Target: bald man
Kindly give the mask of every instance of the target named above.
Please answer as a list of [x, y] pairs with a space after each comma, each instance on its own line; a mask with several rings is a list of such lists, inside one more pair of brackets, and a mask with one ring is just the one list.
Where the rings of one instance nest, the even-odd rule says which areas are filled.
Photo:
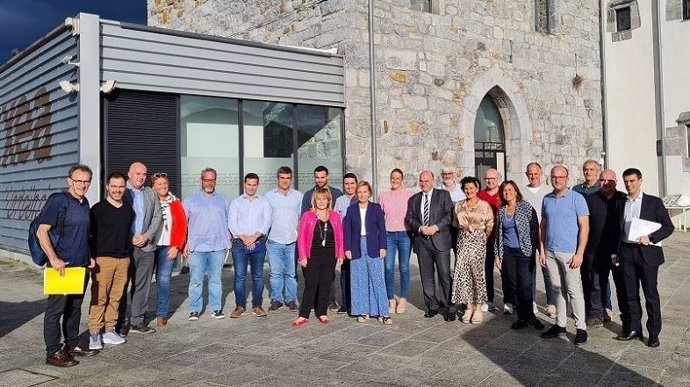
[[[445, 321], [454, 321], [456, 317], [456, 308], [450, 301], [451, 291], [450, 253], [452, 242], [450, 230], [452, 222], [453, 204], [448, 190], [433, 189], [434, 175], [430, 170], [423, 170], [419, 176], [419, 186], [421, 190], [409, 199], [405, 221], [413, 235], [413, 246], [419, 262], [420, 273], [426, 309], [425, 318], [431, 318], [442, 312]], [[438, 276], [441, 294], [436, 294], [435, 271]]]
[[[484, 177], [485, 189], [479, 192], [477, 196], [481, 200], [488, 202], [492, 209], [495, 220], [498, 211], [501, 206], [501, 201], [499, 191], [499, 187], [502, 181], [500, 173], [495, 169], [491, 168], [484, 172]], [[496, 230], [493, 230], [487, 239], [486, 250], [485, 267], [486, 283], [488, 299], [487, 303], [482, 305], [482, 311], [492, 311], [496, 309], [494, 302], [494, 256], [495, 258], [494, 246]], [[513, 314], [514, 296], [508, 286], [505, 286], [503, 290], [504, 294], [504, 313], [509, 314]], [[502, 283], [508, 283], [507, 279], [504, 278]]]
[[[125, 202], [132, 206], [135, 212], [135, 219], [131, 230], [134, 249], [132, 257], [132, 262], [129, 266], [129, 277], [127, 283], [131, 282], [131, 292], [127, 297], [123, 297], [120, 304], [118, 323], [117, 329], [120, 336], [126, 337], [130, 331], [145, 334], [154, 333], [155, 329], [148, 326], [144, 319], [149, 305], [149, 296], [155, 257], [155, 236], [162, 224], [162, 212], [160, 204], [153, 190], [149, 187], [144, 186], [147, 175], [147, 168], [142, 162], [135, 162], [130, 165], [124, 198]], [[128, 289], [129, 283], [124, 288]]]
[[605, 319], [606, 294], [609, 288], [608, 273], [613, 269], [614, 281], [618, 290], [617, 294], [619, 307], [624, 327], [629, 327], [629, 316], [627, 312], [627, 302], [625, 296], [623, 272], [620, 268], [611, 262], [617, 255], [620, 242], [622, 219], [625, 207], [626, 194], [616, 190], [617, 181], [615, 172], [607, 168], [601, 172], [598, 181], [600, 189], [596, 192], [587, 196], [586, 199], [590, 214], [589, 218], [590, 229], [581, 272], [585, 297], [585, 304], [588, 316], [587, 325], [594, 328], [603, 326]]

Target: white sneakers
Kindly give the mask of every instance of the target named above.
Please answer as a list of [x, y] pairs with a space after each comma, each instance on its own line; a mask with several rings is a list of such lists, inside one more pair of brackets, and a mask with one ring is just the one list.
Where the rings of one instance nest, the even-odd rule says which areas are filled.
[[94, 335], [90, 335], [89, 342], [89, 349], [92, 350], [101, 350], [103, 347], [101, 340], [101, 335], [99, 334], [92, 334]]
[[107, 332], [102, 335], [102, 340], [104, 344], [118, 345], [126, 342], [126, 340], [113, 331], [109, 331], [111, 332]]
[[509, 315], [513, 314], [514, 310], [514, 308], [512, 304], [510, 303], [505, 303], [504, 306], [504, 313], [505, 315]]
[[486, 302], [488, 303], [483, 303], [481, 306], [481, 310], [482, 312], [495, 311], [496, 309], [496, 307], [494, 303], [492, 302]]

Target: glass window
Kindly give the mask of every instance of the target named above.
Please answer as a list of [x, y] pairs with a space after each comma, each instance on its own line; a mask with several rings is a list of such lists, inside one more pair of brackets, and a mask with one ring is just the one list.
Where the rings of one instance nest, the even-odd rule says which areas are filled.
[[683, 5], [683, 20], [686, 20], [690, 19], [690, 0], [683, 0], [682, 7]]
[[282, 166], [293, 168], [293, 105], [281, 103], [250, 101], [243, 101], [243, 113], [244, 173], [255, 172], [260, 177], [259, 192], [264, 193], [275, 187], [276, 180], [275, 175], [278, 168]]
[[550, 18], [550, 7], [549, 0], [535, 0], [535, 27], [536, 31], [546, 33], [550, 32], [549, 20]]
[[432, 0], [410, 0], [410, 9], [411, 9], [424, 12], [432, 12]]
[[629, 7], [616, 8], [616, 19], [617, 31], [625, 31], [631, 29], [631, 8]]
[[[315, 106], [297, 105], [295, 112], [295, 126], [297, 130], [298, 144], [297, 154], [298, 158], [298, 174], [297, 178], [300, 191], [304, 192], [314, 187], [313, 170], [320, 165], [325, 165], [329, 170], [329, 183], [340, 189], [342, 184], [343, 167], [342, 162], [341, 121], [342, 109]], [[354, 148], [352, 151], [357, 152]]]
[[481, 102], [476, 117], [474, 131], [476, 177], [481, 177], [486, 169], [495, 168], [501, 173], [505, 175], [505, 146], [503, 121], [500, 113], [492, 98], [487, 94]]
[[238, 101], [233, 99], [190, 96], [181, 96], [180, 124], [181, 128], [181, 161], [182, 199], [200, 190], [200, 172], [205, 168], [210, 167], [216, 169], [218, 173], [216, 190], [227, 195], [231, 198], [237, 196], [240, 185], [239, 152]]

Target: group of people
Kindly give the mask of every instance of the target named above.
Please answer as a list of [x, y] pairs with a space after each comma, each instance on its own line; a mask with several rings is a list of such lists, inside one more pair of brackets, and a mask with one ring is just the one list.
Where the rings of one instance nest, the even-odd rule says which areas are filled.
[[[350, 172], [343, 176], [344, 193], [329, 184], [328, 168], [319, 165], [314, 171], [315, 186], [303, 194], [292, 187], [293, 172], [288, 166], [277, 169], [277, 188], [258, 195], [259, 176], [252, 172], [244, 177], [244, 192], [232, 201], [216, 190], [217, 171], [208, 167], [200, 173], [200, 191], [181, 201], [170, 192], [167, 173], [153, 173], [148, 188], [146, 165], [134, 162], [126, 175], [115, 172], [106, 177], [106, 197], [91, 208], [85, 196], [93, 174], [87, 165], [76, 165], [69, 170], [67, 195], [69, 203], [59, 244], [52, 245], [50, 232], [58, 223], [59, 201], [49, 198], [39, 216], [38, 238], [53, 270], [81, 266], [90, 268], [91, 294], [88, 347], [77, 342], [83, 295], [51, 295], [48, 299], [44, 327], [48, 365], [66, 367], [78, 364], [74, 357], [95, 355], [107, 344], [122, 344], [129, 333], [155, 333], [145, 320], [154, 269], [158, 298], [156, 308], [157, 328], [166, 326], [169, 315], [170, 278], [180, 254], [189, 265], [189, 321], [198, 320], [204, 308], [203, 287], [207, 278], [209, 315], [223, 319], [221, 274], [228, 252], [233, 255], [235, 306], [229, 317], [238, 318], [247, 313], [246, 274], [251, 273], [252, 315], [266, 318], [263, 306], [263, 265], [267, 254], [270, 268], [270, 312], [286, 307], [299, 313], [292, 327], [308, 325], [312, 309], [320, 324], [329, 324], [328, 309], [349, 314], [362, 324], [373, 318], [384, 324], [393, 324], [392, 314], [405, 312], [410, 288], [409, 258], [413, 249], [418, 259], [426, 318], [442, 315], [446, 321], [481, 324], [486, 311], [494, 310], [494, 267], [501, 271], [504, 313], [518, 315], [511, 328], [546, 328], [536, 317], [536, 265], [542, 266], [548, 311], [556, 323], [540, 335], [544, 338], [565, 337], [567, 303], [571, 303], [576, 328], [575, 345], [587, 343], [587, 327], [601, 326], [611, 313], [608, 273], [613, 273], [623, 328], [618, 340], [642, 339], [639, 283], [645, 295], [650, 347], [658, 347], [661, 317], [656, 281], [663, 254], [659, 244], [674, 228], [660, 199], [641, 192], [642, 172], [631, 167], [622, 174], [627, 193], [616, 191], [616, 174], [609, 169], [599, 172], [598, 162], [589, 159], [582, 168], [586, 181], [570, 190], [568, 168], [558, 165], [550, 170], [551, 187], [542, 183], [542, 167], [534, 161], [525, 168], [529, 184], [521, 189], [513, 180], [502, 182], [499, 172], [490, 168], [483, 173], [485, 189], [477, 178], [468, 176], [456, 182], [454, 168], [442, 169], [442, 187], [434, 188], [434, 173], [426, 169], [419, 174], [419, 193], [403, 187], [404, 172], [396, 168], [390, 173], [390, 186], [373, 203], [371, 185]], [[635, 218], [657, 223], [661, 226], [649, 235], [636, 235]], [[297, 298], [297, 265], [304, 275], [304, 290], [299, 304]], [[340, 306], [337, 302], [334, 284], [338, 267], [340, 272]], [[399, 273], [399, 290], [396, 294], [396, 261]], [[451, 250], [456, 261], [451, 273]]]

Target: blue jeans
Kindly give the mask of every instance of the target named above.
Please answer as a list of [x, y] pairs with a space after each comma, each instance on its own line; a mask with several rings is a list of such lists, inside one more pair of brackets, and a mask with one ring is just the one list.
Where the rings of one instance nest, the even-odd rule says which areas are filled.
[[409, 232], [405, 231], [399, 231], [395, 232], [387, 232], [387, 248], [385, 260], [385, 281], [388, 300], [395, 299], [395, 258], [397, 253], [399, 261], [400, 283], [400, 298], [407, 298], [409, 294], [410, 273], [409, 272], [409, 262], [411, 251], [411, 240]]
[[171, 261], [167, 256], [170, 246], [158, 246], [156, 253], [156, 274], [157, 296], [157, 304], [156, 313], [157, 317], [168, 318], [169, 311], [170, 289], [170, 284], [172, 273], [176, 265], [177, 257]]
[[242, 240], [233, 240], [232, 253], [235, 273], [234, 286], [236, 305], [246, 309], [246, 304], [247, 296], [245, 287], [246, 283], [247, 267], [250, 266], [252, 278], [252, 307], [257, 307], [262, 305], [262, 295], [264, 286], [263, 279], [263, 265], [265, 256], [265, 252], [246, 254]]
[[287, 244], [282, 244], [268, 240], [266, 246], [270, 268], [270, 283], [271, 289], [270, 296], [271, 300], [285, 303], [296, 300], [297, 286], [297, 282], [295, 272], [295, 243]]
[[226, 250], [220, 250], [209, 252], [192, 252], [188, 258], [190, 280], [188, 293], [190, 301], [189, 311], [200, 313], [203, 306], [203, 299], [202, 292], [203, 290], [204, 276], [208, 276], [208, 286], [209, 308], [213, 311], [222, 310], [222, 292], [221, 275], [224, 259], [226, 254]]

